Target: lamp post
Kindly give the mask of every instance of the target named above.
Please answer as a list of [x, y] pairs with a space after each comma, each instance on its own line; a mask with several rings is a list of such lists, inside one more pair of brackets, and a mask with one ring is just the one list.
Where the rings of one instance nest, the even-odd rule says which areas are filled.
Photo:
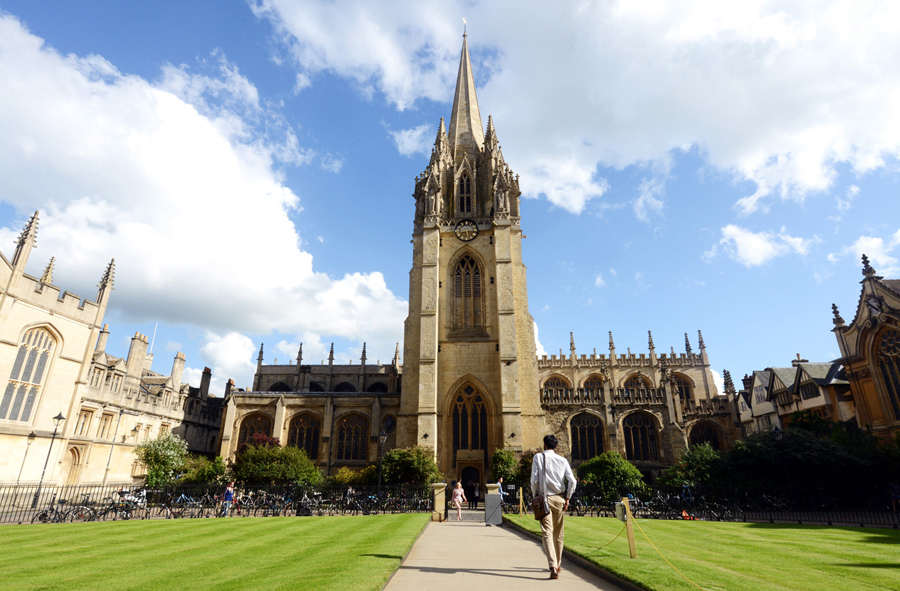
[[54, 423], [54, 430], [51, 439], [50, 446], [42, 473], [38, 488], [34, 496], [32, 508], [36, 507], [38, 502], [43, 480], [46, 472], [47, 465], [48, 465], [52, 449], [53, 443], [57, 434], [59, 425], [66, 419], [61, 412], [52, 419]]
[[32, 431], [27, 437], [27, 444], [19, 474], [17, 480], [17, 486], [19, 485], [20, 481], [30, 448], [36, 438], [36, 434]]
[[380, 450], [379, 459], [379, 470], [378, 493], [379, 501], [381, 497], [382, 471], [382, 467], [384, 448], [388, 436], [383, 430], [379, 435]]
[[110, 450], [106, 467], [103, 480], [102, 486], [106, 485], [108, 477], [108, 473], [110, 469], [111, 458], [115, 446], [115, 442], [120, 424], [122, 416], [124, 413], [124, 409], [120, 409], [118, 416], [117, 422], [113, 437], [110, 446]]

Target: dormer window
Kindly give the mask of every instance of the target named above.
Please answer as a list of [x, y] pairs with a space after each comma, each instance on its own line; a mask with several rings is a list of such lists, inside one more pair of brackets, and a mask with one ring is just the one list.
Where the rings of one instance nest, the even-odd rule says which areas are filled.
[[472, 214], [472, 193], [471, 180], [468, 174], [464, 172], [460, 177], [458, 183], [458, 194], [459, 214]]

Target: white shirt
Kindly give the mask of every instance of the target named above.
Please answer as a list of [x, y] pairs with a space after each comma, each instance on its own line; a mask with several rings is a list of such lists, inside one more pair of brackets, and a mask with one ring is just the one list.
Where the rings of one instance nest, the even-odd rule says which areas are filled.
[[[532, 494], [537, 495], [545, 489], [540, 484], [542, 469], [544, 473], [546, 491], [547, 495], [563, 495], [570, 499], [575, 490], [577, 483], [568, 461], [551, 450], [547, 450], [534, 456], [532, 467], [531, 482]], [[546, 460], [546, 466], [543, 465]]]

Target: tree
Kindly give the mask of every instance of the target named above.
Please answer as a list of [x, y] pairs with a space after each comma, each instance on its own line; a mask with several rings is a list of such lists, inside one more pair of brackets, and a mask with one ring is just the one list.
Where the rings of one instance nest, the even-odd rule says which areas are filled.
[[186, 460], [184, 468], [184, 472], [179, 481], [186, 484], [222, 484], [225, 478], [226, 468], [225, 464], [222, 458], [217, 456], [213, 461], [202, 455], [189, 454]]
[[383, 481], [388, 484], [428, 484], [441, 481], [442, 477], [435, 462], [433, 448], [417, 446], [403, 449], [392, 449], [385, 454], [382, 461], [383, 475]]
[[714, 487], [721, 484], [725, 461], [722, 454], [712, 448], [709, 441], [689, 449], [679, 458], [679, 462], [664, 471], [660, 480], [661, 485], [679, 489], [686, 483], [704, 488]]
[[139, 460], [147, 469], [147, 484], [154, 487], [167, 485], [173, 480], [175, 475], [183, 470], [187, 454], [187, 443], [175, 434], [169, 433], [152, 440], [143, 442], [135, 448], [135, 454]]
[[377, 482], [377, 466], [371, 465], [359, 470], [353, 470], [346, 466], [340, 468], [337, 473], [329, 478], [330, 483], [342, 486], [366, 486], [371, 485]]
[[579, 465], [577, 469], [578, 477], [588, 487], [596, 489], [603, 503], [610, 503], [630, 494], [637, 496], [643, 493], [646, 486], [639, 470], [615, 451], [607, 451]]
[[513, 450], [509, 449], [497, 449], [492, 456], [491, 462], [492, 466], [491, 470], [493, 478], [495, 482], [502, 477], [505, 481], [510, 482], [515, 481], [519, 467]]
[[532, 465], [534, 456], [542, 451], [541, 449], [534, 449], [529, 451], [525, 451], [519, 461], [519, 468], [517, 476], [517, 480], [521, 483], [529, 483], [531, 478]]
[[232, 467], [235, 479], [250, 484], [286, 483], [291, 482], [301, 484], [319, 484], [322, 480], [322, 475], [306, 454], [305, 450], [293, 446], [281, 447], [265, 443], [260, 445], [250, 444], [241, 449], [236, 456], [235, 461]]

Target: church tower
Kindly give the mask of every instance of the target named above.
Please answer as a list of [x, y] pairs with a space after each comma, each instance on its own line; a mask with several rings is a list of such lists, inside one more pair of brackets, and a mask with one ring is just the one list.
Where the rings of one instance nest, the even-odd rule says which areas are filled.
[[543, 420], [539, 399], [533, 319], [528, 310], [525, 266], [522, 261], [518, 178], [504, 160], [491, 117], [484, 130], [479, 109], [465, 34], [449, 127], [441, 121], [428, 167], [416, 180], [412, 268], [410, 274], [409, 314], [405, 326], [403, 378], [398, 434], [398, 446], [433, 446], [440, 468], [448, 477], [485, 482], [489, 479], [490, 459], [495, 449], [509, 447], [516, 449], [539, 447]]

